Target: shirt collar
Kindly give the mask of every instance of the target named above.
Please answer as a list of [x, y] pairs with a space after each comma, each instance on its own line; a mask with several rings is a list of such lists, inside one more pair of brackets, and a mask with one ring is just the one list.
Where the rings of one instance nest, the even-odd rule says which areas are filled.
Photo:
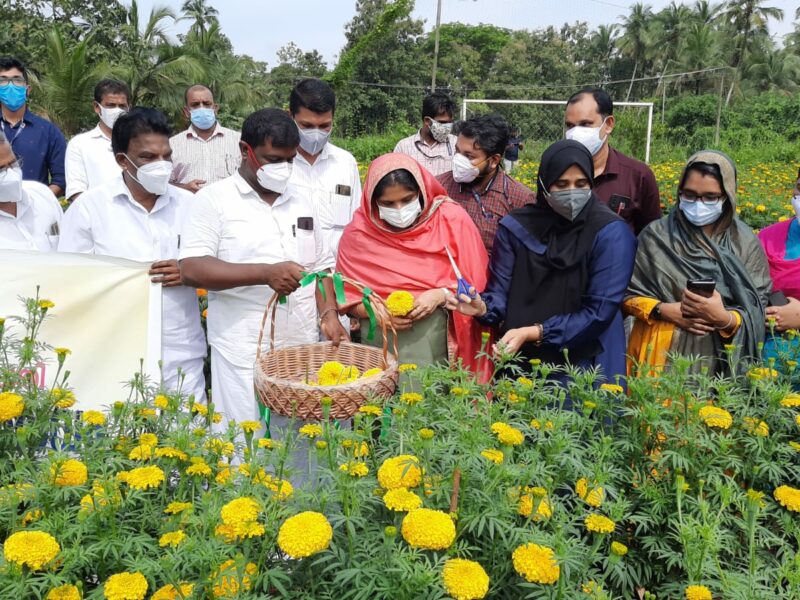
[[330, 142], [327, 142], [319, 154], [313, 164], [309, 163], [309, 161], [298, 151], [295, 160], [300, 160], [304, 163], [312, 167], [317, 164], [321, 161], [327, 160], [330, 156], [329, 145], [330, 147]]
[[[34, 120], [33, 118], [34, 116], [32, 112], [26, 107], [22, 120], [14, 126], [15, 128], [21, 126], [19, 125], [23, 122], [27, 124], [32, 124]], [[11, 127], [11, 123], [6, 120], [4, 115], [0, 110], [0, 120], [5, 124]]]
[[134, 199], [132, 194], [125, 183], [123, 172], [113, 180], [113, 184], [111, 189], [112, 193], [112, 199], [118, 201], [127, 202], [135, 209], [149, 214], [153, 214], [166, 207], [173, 199], [171, 191], [171, 186], [168, 186], [166, 193], [158, 197], [152, 210], [148, 213], [144, 207]]
[[[245, 197], [251, 194], [255, 198], [261, 202], [263, 202], [262, 198], [240, 174], [237, 170], [233, 176], [234, 183], [237, 189], [242, 196]], [[291, 186], [288, 186], [284, 193], [279, 196], [272, 205], [272, 208], [288, 201], [291, 196]]]
[[91, 138], [102, 138], [106, 140], [110, 141], [110, 137], [105, 134], [101, 128], [99, 122], [95, 128], [91, 129], [89, 133]]
[[191, 138], [195, 138], [202, 141], [208, 141], [212, 139], [218, 135], [224, 136], [224, 130], [221, 126], [218, 121], [215, 124], [214, 130], [207, 140], [203, 140], [196, 132], [193, 126], [191, 124], [186, 131], [187, 137]]
[[[471, 193], [477, 192], [481, 196], [487, 195], [491, 191], [495, 191], [499, 193], [502, 193], [504, 189], [502, 186], [505, 182], [504, 178], [507, 177], [506, 173], [498, 167], [497, 171], [483, 190], [478, 192], [471, 184], [459, 184], [459, 191], [463, 193], [465, 190]], [[502, 187], [497, 189], [497, 183]]]
[[607, 158], [606, 165], [604, 172], [600, 175], [601, 177], [607, 174], [612, 175], [619, 175], [619, 163], [618, 152], [613, 148], [609, 146], [609, 153]]

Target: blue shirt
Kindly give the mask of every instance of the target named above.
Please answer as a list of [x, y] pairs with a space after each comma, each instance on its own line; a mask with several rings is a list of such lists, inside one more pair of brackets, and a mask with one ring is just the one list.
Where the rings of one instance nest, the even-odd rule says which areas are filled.
[[[588, 283], [583, 295], [581, 309], [573, 313], [554, 315], [543, 322], [543, 344], [554, 346], [559, 349], [579, 347], [594, 339], [598, 339], [602, 347], [602, 352], [591, 361], [582, 361], [576, 365], [585, 368], [600, 367], [607, 381], [616, 382], [617, 376], [624, 377], [626, 373], [626, 341], [620, 307], [632, 274], [636, 252], [637, 242], [626, 223], [620, 220], [606, 225], [597, 233], [589, 260]], [[486, 324], [499, 324], [505, 317], [512, 276], [517, 255], [527, 252], [544, 253], [548, 248], [511, 217], [506, 217], [501, 222], [496, 235], [490, 268], [490, 277], [486, 291], [480, 295], [487, 305], [487, 313], [479, 320]]]
[[23, 119], [14, 127], [3, 118], [0, 119], [0, 125], [5, 136], [11, 144], [13, 152], [22, 162], [23, 179], [37, 181], [46, 185], [59, 185], [63, 191], [66, 187], [65, 166], [66, 140], [56, 125], [26, 109]]
[[784, 258], [786, 260], [795, 260], [800, 259], [800, 223], [798, 223], [798, 219], [794, 218], [790, 225], [786, 242], [786, 250]]

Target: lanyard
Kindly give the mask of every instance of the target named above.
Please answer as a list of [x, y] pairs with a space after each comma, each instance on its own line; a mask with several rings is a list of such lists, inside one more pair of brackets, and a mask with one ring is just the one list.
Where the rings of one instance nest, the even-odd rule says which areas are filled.
[[13, 138], [7, 133], [7, 122], [2, 118], [3, 131], [4, 135], [8, 140], [10, 144], [14, 144], [13, 143], [24, 129], [26, 124], [24, 118], [17, 127], [13, 127], [9, 126], [12, 131], [16, 129], [16, 133]]
[[[491, 219], [501, 216], [496, 213], [487, 209], [484, 204], [479, 193], [472, 187], [470, 191], [474, 199], [478, 205], [484, 218]], [[510, 204], [508, 200], [508, 195], [507, 190], [508, 182], [506, 177], [503, 177], [503, 188], [502, 193], [505, 203], [506, 213], [510, 212]], [[501, 173], [498, 171], [486, 187], [483, 193], [488, 194], [496, 179]]]

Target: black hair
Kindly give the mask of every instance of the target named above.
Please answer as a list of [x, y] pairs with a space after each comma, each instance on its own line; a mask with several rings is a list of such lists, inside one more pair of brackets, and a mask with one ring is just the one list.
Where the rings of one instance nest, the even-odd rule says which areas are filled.
[[334, 91], [328, 83], [316, 78], [306, 78], [299, 82], [291, 91], [289, 101], [289, 107], [292, 115], [296, 115], [301, 108], [305, 108], [317, 114], [323, 114], [329, 112], [335, 112], [336, 100]]
[[127, 153], [131, 140], [139, 135], [151, 133], [164, 135], [169, 138], [171, 131], [166, 116], [157, 109], [146, 107], [134, 107], [128, 112], [119, 116], [116, 121], [112, 130], [112, 150], [115, 155], [119, 153]]
[[680, 186], [682, 189], [690, 172], [696, 172], [704, 176], [711, 176], [718, 182], [722, 190], [725, 191], [725, 187], [719, 165], [702, 162], [696, 162], [688, 166], [686, 170]]
[[103, 79], [97, 83], [94, 89], [94, 100], [99, 104], [101, 103], [104, 96], [108, 94], [124, 94], [128, 103], [130, 100], [130, 92], [127, 84], [121, 81], [113, 79]]
[[459, 135], [474, 140], [478, 147], [486, 152], [488, 156], [499, 154], [503, 155], [508, 144], [510, 134], [508, 124], [504, 118], [495, 114], [482, 115], [471, 118], [463, 122], [459, 130]]
[[585, 95], [591, 95], [594, 99], [597, 105], [597, 111], [604, 119], [613, 115], [613, 101], [610, 95], [604, 89], [597, 87], [586, 87], [573, 94], [567, 101], [567, 106], [578, 103]]
[[276, 108], [266, 108], [257, 111], [248, 116], [243, 123], [241, 133], [241, 140], [253, 148], [263, 145], [267, 140], [271, 141], [272, 146], [279, 148], [293, 148], [298, 146], [300, 140], [297, 126], [292, 118], [283, 110]]
[[376, 199], [382, 196], [386, 188], [391, 186], [398, 185], [414, 191], [420, 192], [419, 186], [413, 175], [407, 169], [396, 169], [383, 176], [377, 184], [373, 192], [372, 198]]
[[423, 99], [422, 108], [422, 115], [423, 119], [427, 117], [434, 118], [443, 113], [449, 114], [452, 118], [456, 113], [456, 105], [449, 95], [442, 92], [435, 92], [428, 95]]
[[194, 89], [203, 89], [209, 91], [213, 96], [213, 92], [210, 88], [203, 84], [192, 84], [185, 89], [184, 96], [185, 103], [188, 107], [188, 93]]
[[9, 56], [2, 56], [0, 59], [0, 71], [9, 70], [15, 68], [21, 71], [26, 82], [28, 82], [28, 71], [25, 65], [19, 60], [13, 57]]

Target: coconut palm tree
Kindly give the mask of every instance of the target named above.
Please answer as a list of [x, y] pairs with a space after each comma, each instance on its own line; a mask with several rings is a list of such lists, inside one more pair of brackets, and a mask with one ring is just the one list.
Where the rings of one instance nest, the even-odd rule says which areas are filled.
[[189, 29], [197, 33], [201, 34], [206, 32], [206, 28], [218, 23], [218, 10], [207, 4], [206, 0], [185, 0], [182, 5], [181, 10], [183, 16], [178, 20], [191, 20], [193, 22]]
[[[719, 65], [722, 59], [718, 33], [710, 24], [697, 22], [686, 32], [685, 41], [678, 63], [681, 69], [687, 71], [697, 71]], [[695, 77], [695, 93], [700, 94], [701, 79]]]
[[736, 39], [732, 66], [737, 69], [741, 68], [753, 36], [758, 33], [768, 33], [767, 28], [768, 19], [772, 18], [782, 21], [784, 13], [780, 8], [763, 6], [765, 0], [729, 0], [726, 5], [721, 17], [729, 24]]
[[759, 90], [764, 91], [774, 91], [786, 93], [792, 93], [797, 91], [800, 83], [800, 58], [788, 52], [784, 49], [768, 49], [763, 53], [753, 57], [753, 61], [748, 68], [748, 73], [756, 83]]
[[653, 18], [653, 13], [651, 7], [640, 2], [632, 6], [630, 13], [624, 17], [622, 25], [624, 32], [620, 45], [621, 50], [635, 62], [626, 99], [629, 99], [639, 67], [643, 66], [648, 57], [650, 51], [652, 38], [650, 29]]
[[722, 9], [722, 5], [713, 3], [709, 0], [696, 0], [692, 10], [693, 14], [693, 18], [703, 24], [710, 24], [714, 23], [719, 19]]

